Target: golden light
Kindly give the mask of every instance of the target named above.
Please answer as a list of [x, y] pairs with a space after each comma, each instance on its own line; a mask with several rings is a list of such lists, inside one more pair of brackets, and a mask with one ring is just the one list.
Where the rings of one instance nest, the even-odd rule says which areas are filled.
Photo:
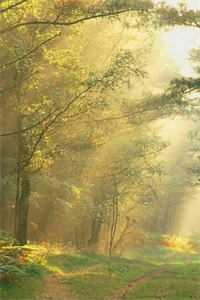
[[184, 238], [179, 236], [174, 236], [164, 235], [162, 241], [161, 240], [161, 245], [171, 250], [178, 252], [188, 253], [193, 254], [197, 254], [197, 251], [195, 246], [188, 238]]

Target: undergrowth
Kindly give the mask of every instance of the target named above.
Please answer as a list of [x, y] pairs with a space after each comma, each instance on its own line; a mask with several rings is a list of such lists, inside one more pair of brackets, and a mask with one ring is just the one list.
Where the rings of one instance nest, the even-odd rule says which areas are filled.
[[[154, 299], [179, 300], [200, 299], [199, 279], [200, 265], [199, 247], [195, 246], [196, 252], [189, 251], [194, 242], [184, 241], [174, 238], [167, 237], [167, 246], [165, 241], [160, 243], [150, 242], [127, 253], [128, 258], [116, 257], [109, 257], [86, 253], [80, 253], [61, 245], [52, 245], [45, 243], [38, 245], [29, 245], [22, 247], [14, 246], [12, 241], [7, 240], [1, 243], [0, 250], [0, 300], [43, 300], [42, 296], [45, 289], [45, 279], [52, 276], [56, 277], [64, 289], [70, 290], [75, 300], [103, 300], [111, 296], [117, 291], [125, 288], [136, 279], [149, 274], [162, 268], [167, 268], [167, 273], [161, 274], [159, 278], [147, 278], [148, 280], [144, 282], [126, 295], [126, 300]], [[177, 251], [181, 246], [184, 251]]]

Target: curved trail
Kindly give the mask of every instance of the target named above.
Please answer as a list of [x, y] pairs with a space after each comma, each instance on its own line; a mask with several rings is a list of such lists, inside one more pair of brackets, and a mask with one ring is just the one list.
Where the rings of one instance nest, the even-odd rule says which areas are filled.
[[147, 273], [142, 276], [139, 277], [134, 279], [135, 280], [130, 281], [126, 287], [119, 289], [112, 295], [109, 297], [107, 297], [103, 300], [124, 300], [126, 297], [127, 296], [134, 291], [134, 289], [138, 287], [138, 285], [145, 283], [150, 280], [160, 276], [161, 274], [169, 271], [169, 269], [163, 267], [158, 270], [155, 270]]
[[[59, 278], [60, 277], [51, 275], [46, 278], [44, 282], [44, 288], [42, 293], [35, 298], [35, 300], [75, 300], [74, 296], [72, 294], [69, 289], [65, 288], [67, 287], [61, 283]], [[166, 272], [169, 272], [169, 269], [167, 267], [163, 267], [156, 270], [151, 271], [129, 282], [125, 287], [115, 290], [113, 294], [104, 298], [104, 299], [101, 300], [125, 300], [127, 296], [131, 293], [133, 293], [135, 288], [136, 288], [141, 284], [143, 284], [157, 277]]]

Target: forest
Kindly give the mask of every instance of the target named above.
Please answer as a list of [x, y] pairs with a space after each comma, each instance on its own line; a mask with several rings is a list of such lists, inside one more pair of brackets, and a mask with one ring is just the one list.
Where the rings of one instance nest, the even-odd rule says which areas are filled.
[[0, 300], [200, 300], [200, 123], [200, 1], [155, 0], [0, 0], [0, 231]]

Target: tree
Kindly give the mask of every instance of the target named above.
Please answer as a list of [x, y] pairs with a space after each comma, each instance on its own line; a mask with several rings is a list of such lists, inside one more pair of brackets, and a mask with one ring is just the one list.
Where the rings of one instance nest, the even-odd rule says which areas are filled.
[[[34, 10], [32, 10], [32, 4], [29, 5], [28, 0], [3, 7], [1, 11], [1, 16], [4, 27], [1, 33], [2, 41], [2, 46], [8, 53], [8, 59], [5, 61], [4, 55], [2, 58], [1, 70], [2, 76], [7, 76], [11, 72], [13, 80], [3, 86], [2, 93], [7, 95], [12, 101], [12, 113], [15, 119], [14, 130], [6, 130], [2, 135], [3, 139], [13, 135], [16, 142], [16, 151], [13, 155], [13, 159], [17, 164], [12, 173], [16, 173], [16, 190], [15, 213], [15, 236], [17, 241], [21, 244], [27, 243], [27, 222], [29, 207], [29, 198], [31, 190], [31, 174], [36, 172], [45, 166], [52, 157], [52, 153], [54, 145], [49, 143], [49, 133], [55, 125], [69, 114], [68, 118], [72, 118], [73, 114], [78, 115], [86, 112], [93, 104], [89, 102], [84, 103], [85, 97], [91, 90], [93, 93], [98, 90], [112, 88], [116, 85], [121, 84], [123, 81], [120, 77], [123, 71], [125, 71], [125, 77], [129, 73], [135, 73], [136, 76], [140, 76], [140, 71], [137, 67], [133, 67], [131, 59], [131, 53], [127, 53], [117, 56], [115, 62], [102, 74], [98, 77], [94, 76], [88, 80], [87, 75], [80, 78], [82, 75], [81, 67], [77, 61], [75, 49], [69, 50], [60, 49], [57, 51], [52, 51], [49, 47], [50, 43], [54, 43], [55, 39], [60, 40], [61, 31], [56, 26], [68, 26], [84, 22], [84, 21], [105, 16], [116, 15], [110, 8], [105, 8], [105, 11], [98, 13], [98, 8], [95, 13], [86, 15], [85, 7], [76, 7], [72, 14], [71, 6], [67, 4], [61, 7], [57, 7], [55, 3], [48, 5], [45, 1], [37, 5], [34, 4]], [[52, 81], [49, 83], [51, 94], [48, 91], [48, 85], [44, 86], [43, 81], [46, 75], [45, 68], [47, 64], [61, 72], [61, 74], [56, 72], [51, 77], [56, 88], [52, 92]], [[44, 17], [44, 7], [49, 10], [51, 17], [56, 16], [56, 24], [47, 20], [41, 21]], [[60, 20], [68, 17], [73, 18], [82, 14], [80, 19], [73, 21], [69, 24]], [[68, 85], [68, 90], [62, 85], [58, 88], [61, 81]], [[75, 66], [79, 68], [80, 73], [73, 74]], [[68, 65], [71, 72], [69, 77], [65, 70]], [[117, 11], [116, 14], [126, 12], [124, 11]], [[19, 17], [23, 22], [18, 22]], [[135, 7], [137, 11], [141, 8]], [[70, 36], [73, 37], [73, 30]], [[74, 95], [74, 90], [78, 92]]]
[[[13, 187], [9, 195], [6, 191], [4, 183], [1, 185], [2, 207], [4, 211], [11, 211], [11, 206], [15, 208], [15, 221], [8, 226], [15, 226], [15, 238], [21, 244], [25, 244], [27, 240], [29, 206], [33, 193], [38, 194], [36, 186], [40, 181], [54, 186], [55, 199], [48, 200], [49, 192], [39, 194], [52, 208], [61, 207], [67, 202], [69, 215], [69, 203], [65, 198], [76, 198], [75, 194], [79, 194], [82, 179], [80, 175], [86, 168], [84, 161], [92, 161], [100, 146], [109, 144], [109, 140], [118, 130], [125, 131], [131, 126], [140, 133], [139, 123], [146, 125], [161, 117], [185, 111], [191, 106], [185, 99], [185, 95], [199, 89], [199, 79], [180, 79], [173, 81], [170, 88], [163, 94], [149, 94], [145, 89], [145, 98], [134, 94], [139, 100], [131, 104], [127, 101], [127, 92], [142, 86], [146, 73], [145, 66], [152, 40], [144, 46], [131, 51], [127, 45], [122, 47], [120, 30], [124, 37], [134, 28], [136, 36], [146, 24], [152, 26], [153, 21], [163, 25], [180, 25], [198, 26], [198, 12], [187, 11], [184, 7], [174, 10], [166, 6], [155, 6], [149, 1], [106, 1], [92, 5], [81, 1], [48, 1], [44, 0], [39, 3], [28, 1], [20, 1], [2, 2], [0, 12], [1, 29], [0, 34], [1, 53], [0, 62], [0, 72], [3, 79], [0, 93], [2, 101], [9, 100], [4, 106], [1, 119], [3, 125], [1, 137], [1, 153], [2, 159], [1, 170], [2, 182], [9, 182]], [[75, 237], [77, 244], [81, 244], [79, 231], [85, 217], [92, 226], [93, 232], [86, 228], [85, 240], [89, 238], [90, 244], [98, 243], [102, 224], [107, 219], [111, 229], [110, 255], [116, 241], [116, 225], [118, 221], [118, 193], [123, 197], [122, 186], [130, 184], [125, 170], [117, 184], [105, 178], [92, 187], [90, 182], [86, 182], [85, 197], [89, 198], [85, 209], [81, 216], [80, 226], [75, 226]], [[101, 32], [103, 25], [111, 30], [110, 41], [105, 52], [108, 57], [103, 56], [100, 46], [98, 53], [99, 60], [91, 57], [90, 44], [95, 41], [94, 27]], [[75, 179], [68, 182], [67, 192], [62, 175], [59, 180], [49, 180], [48, 173], [52, 173], [59, 158], [67, 166], [64, 171], [69, 167], [68, 178], [73, 174]], [[137, 170], [137, 176], [143, 178], [142, 191], [148, 186], [148, 194], [152, 194], [149, 183], [143, 172], [152, 173], [142, 166], [146, 155], [151, 159], [151, 153], [142, 154], [142, 163], [138, 155], [134, 166]], [[149, 139], [145, 143], [142, 135], [137, 141], [138, 147], [145, 144], [148, 148]], [[116, 157], [115, 161], [119, 162], [119, 173], [127, 162]], [[75, 214], [81, 208], [80, 199], [72, 207]], [[9, 118], [12, 114], [13, 120], [12, 126], [5, 123], [4, 118]], [[147, 197], [140, 191], [139, 184], [131, 185], [142, 194], [139, 198]], [[38, 222], [45, 232], [49, 222]], [[5, 155], [7, 140], [12, 149], [10, 153]], [[59, 200], [57, 199], [60, 189], [64, 191]], [[79, 218], [70, 219], [73, 225]], [[82, 155], [82, 159], [76, 159], [77, 154]], [[48, 205], [42, 205], [46, 213]], [[91, 210], [89, 216], [87, 213], [88, 205]], [[106, 34], [99, 38], [100, 44]], [[40, 174], [47, 175], [43, 181]], [[95, 195], [92, 202], [90, 198], [91, 194]], [[92, 126], [92, 130], [88, 130], [88, 124]], [[2, 229], [4, 222], [2, 213]], [[107, 169], [110, 171], [112, 163]], [[114, 221], [110, 223], [112, 216]]]

